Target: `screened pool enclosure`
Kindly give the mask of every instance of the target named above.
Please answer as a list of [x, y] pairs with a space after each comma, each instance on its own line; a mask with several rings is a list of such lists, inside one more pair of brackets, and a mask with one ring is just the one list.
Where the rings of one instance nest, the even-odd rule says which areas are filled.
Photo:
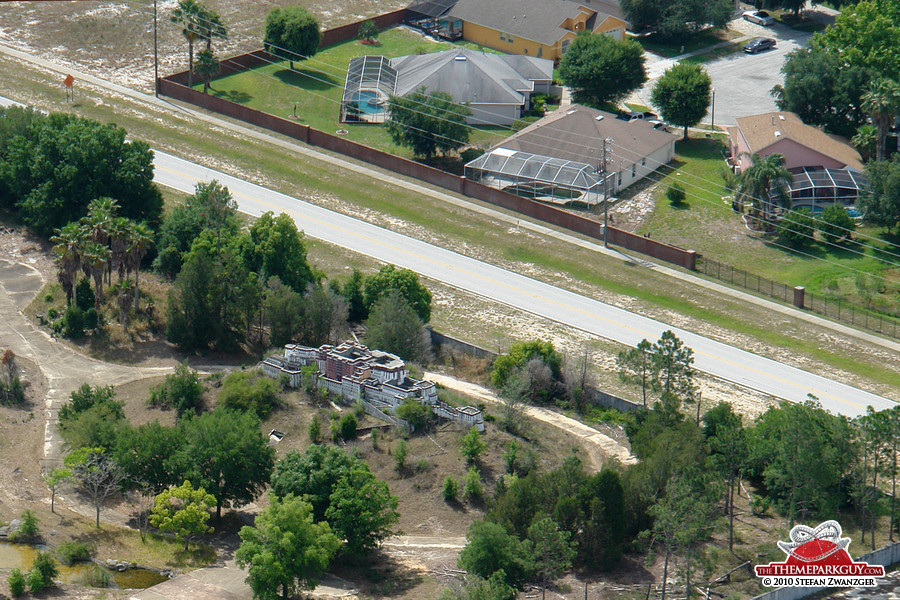
[[365, 56], [354, 58], [350, 61], [341, 103], [341, 122], [383, 123], [387, 117], [387, 108], [389, 96], [394, 92], [397, 76], [396, 70], [391, 67], [388, 59], [382, 56]]
[[[465, 165], [465, 175], [468, 179], [521, 196], [558, 204], [577, 202], [589, 205], [594, 205], [604, 200], [604, 176], [588, 164], [500, 148], [496, 148]], [[610, 189], [615, 189], [612, 178], [609, 182]], [[613, 178], [614, 174], [610, 173], [608, 177]]]
[[807, 207], [815, 214], [825, 207], [838, 203], [845, 207], [850, 207], [856, 204], [861, 191], [868, 188], [868, 178], [864, 173], [850, 169], [832, 169], [821, 167], [798, 167], [790, 170], [792, 174], [792, 180], [790, 186], [790, 194], [793, 208]]

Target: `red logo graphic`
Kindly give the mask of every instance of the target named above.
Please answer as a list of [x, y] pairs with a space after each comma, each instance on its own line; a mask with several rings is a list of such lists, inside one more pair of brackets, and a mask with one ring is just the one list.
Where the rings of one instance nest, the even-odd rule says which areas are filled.
[[799, 586], [810, 587], [871, 587], [877, 584], [877, 578], [884, 577], [884, 567], [879, 565], [870, 565], [865, 562], [855, 562], [848, 552], [850, 538], [842, 538], [842, 529], [837, 521], [830, 520], [822, 523], [814, 529], [804, 525], [798, 525], [790, 530], [790, 542], [778, 541], [778, 546], [788, 556], [784, 562], [773, 562], [755, 567], [756, 575], [762, 579], [762, 584], [771, 587]]

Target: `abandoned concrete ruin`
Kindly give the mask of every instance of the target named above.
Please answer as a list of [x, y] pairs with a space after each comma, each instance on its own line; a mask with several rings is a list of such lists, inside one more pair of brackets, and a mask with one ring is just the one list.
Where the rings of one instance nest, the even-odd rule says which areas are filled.
[[303, 367], [315, 365], [317, 370], [312, 376], [317, 380], [311, 383], [316, 387], [323, 387], [347, 404], [353, 404], [361, 400], [368, 414], [402, 427], [410, 428], [408, 424], [394, 415], [394, 410], [408, 398], [413, 398], [430, 407], [434, 414], [470, 427], [475, 426], [479, 432], [484, 432], [484, 420], [481, 410], [470, 406], [454, 407], [440, 400], [434, 382], [410, 378], [404, 361], [395, 355], [369, 348], [356, 342], [348, 341], [336, 346], [326, 345], [316, 348], [293, 344], [285, 346], [284, 355], [268, 357], [260, 366], [265, 374], [276, 379], [286, 375], [289, 387], [298, 388], [303, 385]]

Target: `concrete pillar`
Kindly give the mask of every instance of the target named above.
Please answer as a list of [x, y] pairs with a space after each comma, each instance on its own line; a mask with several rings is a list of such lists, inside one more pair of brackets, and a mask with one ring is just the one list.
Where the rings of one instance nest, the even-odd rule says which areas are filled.
[[801, 286], [794, 287], [793, 304], [795, 307], [803, 309], [805, 305], [805, 287]]

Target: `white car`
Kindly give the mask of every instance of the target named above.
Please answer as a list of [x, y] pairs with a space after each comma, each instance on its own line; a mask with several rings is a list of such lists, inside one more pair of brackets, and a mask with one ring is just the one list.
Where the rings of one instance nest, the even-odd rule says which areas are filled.
[[775, 19], [766, 12], [764, 11], [747, 11], [743, 13], [743, 19], [763, 26], [769, 26], [775, 24]]

